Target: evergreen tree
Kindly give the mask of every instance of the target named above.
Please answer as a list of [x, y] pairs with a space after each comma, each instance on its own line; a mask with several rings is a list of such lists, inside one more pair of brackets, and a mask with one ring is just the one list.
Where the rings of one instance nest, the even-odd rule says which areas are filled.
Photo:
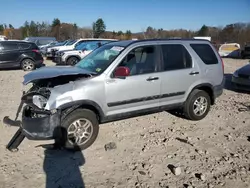
[[94, 38], [99, 38], [101, 35], [102, 34], [105, 32], [106, 28], [106, 26], [103, 20], [104, 19], [99, 18], [93, 25]]

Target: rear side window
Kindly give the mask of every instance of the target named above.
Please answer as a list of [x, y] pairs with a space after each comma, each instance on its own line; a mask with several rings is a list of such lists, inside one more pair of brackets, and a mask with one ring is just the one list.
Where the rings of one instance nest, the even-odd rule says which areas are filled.
[[30, 44], [33, 45], [31, 47], [34, 51], [34, 49], [38, 50], [39, 49], [37, 45], [34, 43]]
[[52, 40], [48, 40], [44, 39], [46, 40], [42, 39], [40, 39], [37, 41], [37, 45], [45, 45], [50, 43], [51, 41], [52, 43]]
[[181, 69], [191, 68], [192, 66], [192, 59], [190, 55], [184, 46], [180, 44], [167, 44], [165, 45], [161, 45], [163, 55], [164, 67], [164, 71], [178, 70]]
[[19, 49], [17, 43], [4, 43], [0, 44], [2, 45], [4, 51], [17, 50]]
[[190, 44], [190, 45], [197, 54], [205, 64], [209, 65], [218, 64], [218, 60], [213, 50], [210, 45], [206, 44]]
[[21, 49], [26, 50], [24, 49], [29, 49], [31, 45], [32, 44], [28, 44], [23, 43], [19, 44], [21, 48]]

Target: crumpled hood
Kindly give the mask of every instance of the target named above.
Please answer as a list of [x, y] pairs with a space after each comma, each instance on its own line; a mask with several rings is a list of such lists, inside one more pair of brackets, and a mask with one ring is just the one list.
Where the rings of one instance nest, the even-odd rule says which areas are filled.
[[26, 85], [31, 82], [36, 80], [43, 79], [52, 78], [60, 76], [73, 75], [83, 75], [96, 74], [96, 73], [85, 70], [86, 69], [79, 68], [75, 66], [56, 66], [52, 67], [43, 67], [35, 70], [25, 75], [24, 78], [23, 84]]
[[239, 74], [248, 75], [250, 76], [250, 64], [248, 64], [244, 66], [239, 69], [238, 68], [238, 72]]

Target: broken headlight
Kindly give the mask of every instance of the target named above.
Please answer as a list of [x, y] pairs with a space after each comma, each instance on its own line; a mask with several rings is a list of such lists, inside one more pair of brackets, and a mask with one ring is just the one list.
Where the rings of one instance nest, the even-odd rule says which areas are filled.
[[33, 104], [37, 106], [37, 107], [42, 109], [46, 106], [47, 100], [46, 98], [40, 95], [34, 95], [32, 98]]

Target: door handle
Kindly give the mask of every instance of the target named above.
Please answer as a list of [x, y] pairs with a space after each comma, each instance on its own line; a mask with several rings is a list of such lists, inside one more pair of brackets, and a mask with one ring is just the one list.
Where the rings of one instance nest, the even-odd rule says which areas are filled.
[[146, 81], [150, 81], [157, 80], [160, 78], [158, 77], [150, 77], [146, 79], [148, 80]]
[[188, 74], [190, 75], [195, 75], [200, 73], [198, 72], [193, 71]]

